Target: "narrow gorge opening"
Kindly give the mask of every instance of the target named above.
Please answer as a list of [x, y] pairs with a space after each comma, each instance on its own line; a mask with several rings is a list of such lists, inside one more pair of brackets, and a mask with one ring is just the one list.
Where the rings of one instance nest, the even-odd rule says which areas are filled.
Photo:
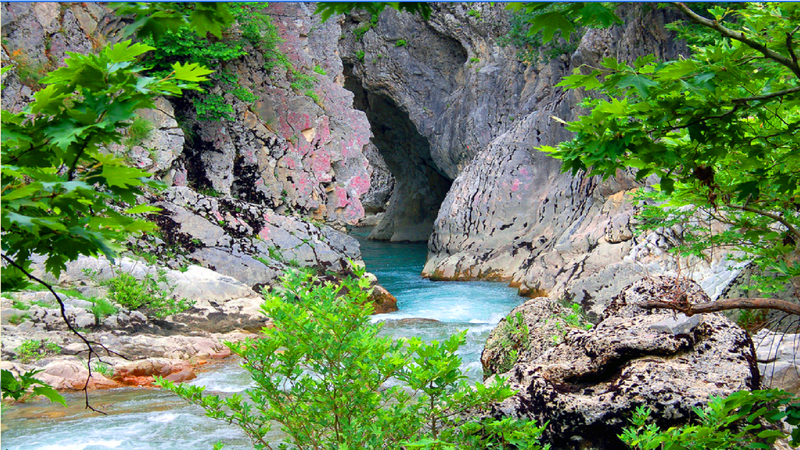
[[388, 96], [366, 90], [350, 65], [344, 65], [345, 81], [344, 87], [354, 93], [354, 107], [365, 112], [370, 123], [373, 134], [372, 142], [385, 162], [394, 179], [394, 185], [383, 217], [370, 234], [369, 239], [400, 242], [405, 241], [426, 241], [430, 235], [440, 207], [453, 182], [440, 173], [432, 159], [429, 141], [420, 134], [408, 114], [404, 111]]

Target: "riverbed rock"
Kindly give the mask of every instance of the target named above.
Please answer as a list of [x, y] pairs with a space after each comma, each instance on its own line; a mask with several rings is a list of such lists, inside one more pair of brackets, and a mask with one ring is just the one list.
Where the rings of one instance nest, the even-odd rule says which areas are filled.
[[617, 437], [637, 406], [652, 408], [654, 421], [664, 427], [684, 423], [693, 415], [692, 408], [705, 406], [711, 396], [725, 396], [735, 391], [759, 388], [759, 376], [754, 349], [746, 332], [724, 317], [716, 314], [701, 315], [697, 320], [667, 311], [647, 311], [636, 305], [649, 299], [670, 300], [684, 295], [689, 301], [707, 301], [708, 297], [697, 284], [687, 280], [653, 277], [631, 284], [613, 300], [601, 322], [589, 330], [572, 329], [563, 338], [563, 342], [554, 347], [548, 343], [531, 343], [542, 349], [541, 353], [528, 352], [506, 374], [510, 387], [519, 393], [497, 406], [497, 413], [508, 416], [534, 418], [540, 423], [549, 422], [544, 438], [556, 448], [591, 448], [602, 449], [623, 448]]
[[188, 380], [196, 377], [191, 366], [187, 361], [178, 359], [156, 358], [134, 361], [126, 363], [118, 364], [113, 367], [113, 379], [118, 382], [125, 385], [136, 385], [151, 384], [154, 376], [180, 378]]
[[382, 314], [397, 311], [397, 299], [382, 286], [375, 284], [372, 288], [372, 292], [369, 297], [369, 299], [372, 303], [374, 308], [374, 314]]

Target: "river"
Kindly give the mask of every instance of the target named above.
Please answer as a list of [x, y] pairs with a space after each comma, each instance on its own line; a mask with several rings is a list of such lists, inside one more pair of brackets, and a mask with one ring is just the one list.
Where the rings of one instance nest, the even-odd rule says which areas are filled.
[[[6, 408], [2, 417], [2, 450], [79, 450], [126, 449], [180, 450], [210, 449], [216, 441], [225, 441], [227, 450], [252, 449], [249, 441], [238, 428], [204, 416], [200, 408], [188, 404], [170, 393], [152, 389], [125, 388], [90, 393], [92, 405], [103, 408], [108, 414], [103, 416], [84, 409], [82, 394], [66, 394], [69, 408], [38, 401]], [[467, 343], [459, 352], [470, 378], [477, 380], [482, 378], [479, 358], [485, 341], [497, 322], [522, 301], [515, 290], [500, 283], [480, 282], [433, 282], [420, 276], [425, 261], [427, 249], [425, 244], [393, 243], [366, 241], [367, 229], [357, 229], [353, 234], [361, 243], [362, 255], [368, 270], [376, 275], [380, 284], [398, 298], [398, 312], [373, 316], [374, 321], [387, 321], [382, 333], [396, 337], [418, 336], [426, 340], [443, 339], [457, 331], [467, 329]], [[231, 360], [200, 374], [191, 384], [205, 386], [208, 393], [230, 393], [244, 391], [251, 383], [244, 370]], [[423, 318], [437, 321], [395, 321], [407, 318]], [[275, 440], [280, 439], [280, 433], [275, 431]]]

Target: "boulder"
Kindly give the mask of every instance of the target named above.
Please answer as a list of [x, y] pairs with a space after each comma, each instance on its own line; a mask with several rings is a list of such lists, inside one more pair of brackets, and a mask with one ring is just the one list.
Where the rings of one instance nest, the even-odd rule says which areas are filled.
[[[89, 373], [84, 362], [76, 359], [59, 359], [46, 365], [43, 369], [42, 373], [37, 374], [37, 378], [56, 389], [63, 390], [70, 390], [83, 389], [86, 384]], [[93, 370], [88, 385], [89, 389], [105, 389], [118, 387], [117, 383], [107, 378], [101, 374]]]
[[533, 360], [537, 356], [556, 346], [562, 341], [565, 334], [572, 329], [573, 325], [569, 324], [564, 318], [571, 313], [557, 301], [546, 297], [539, 297], [530, 300], [512, 310], [507, 317], [502, 319], [488, 337], [483, 351], [481, 355], [484, 377], [507, 372], [518, 361]]
[[375, 314], [382, 314], [397, 311], [397, 299], [383, 287], [377, 284], [372, 287], [372, 292], [369, 298], [373, 305]]
[[[558, 449], [583, 448], [608, 449], [625, 448], [616, 437], [628, 423], [633, 411], [640, 406], [651, 407], [656, 423], [665, 427], [685, 423], [693, 414], [692, 408], [705, 406], [710, 396], [726, 396], [737, 390], [758, 388], [760, 379], [752, 343], [746, 332], [725, 317], [716, 314], [688, 317], [668, 311], [647, 311], [636, 305], [649, 299], [670, 300], [685, 298], [691, 301], [708, 301], [708, 296], [692, 281], [655, 277], [635, 282], [614, 298], [602, 320], [590, 330], [571, 329], [557, 346], [541, 342], [531, 342], [530, 348], [540, 348], [540, 352], [526, 352], [504, 376], [517, 394], [498, 405], [495, 412], [506, 416], [534, 418], [540, 423], [549, 422], [544, 438]], [[533, 340], [546, 337], [533, 335]]]

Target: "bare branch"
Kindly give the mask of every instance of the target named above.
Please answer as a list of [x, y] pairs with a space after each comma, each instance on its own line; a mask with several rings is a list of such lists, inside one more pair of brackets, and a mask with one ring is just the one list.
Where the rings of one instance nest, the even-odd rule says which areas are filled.
[[664, 301], [651, 301], [637, 304], [644, 309], [670, 309], [681, 312], [689, 316], [696, 314], [700, 314], [737, 309], [769, 309], [782, 311], [789, 314], [800, 315], [800, 305], [781, 300], [769, 298], [734, 298], [703, 303], [694, 305], [683, 303]]

